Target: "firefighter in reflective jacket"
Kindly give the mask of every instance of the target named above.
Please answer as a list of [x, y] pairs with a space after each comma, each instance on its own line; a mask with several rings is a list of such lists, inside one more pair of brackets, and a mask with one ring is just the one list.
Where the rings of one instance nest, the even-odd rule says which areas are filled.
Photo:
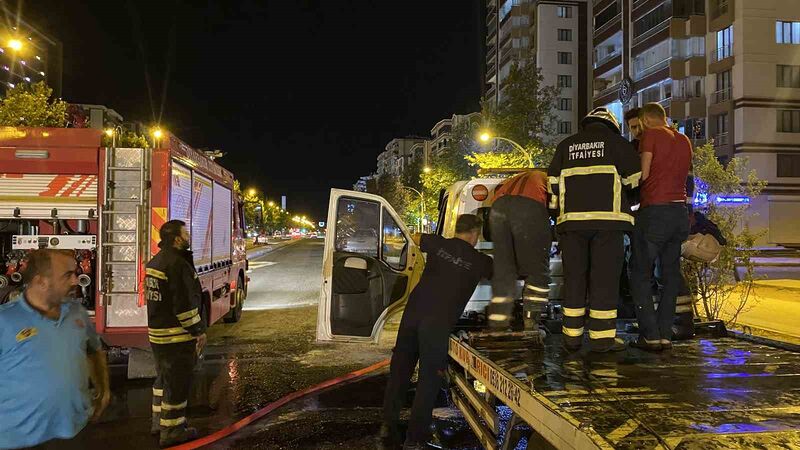
[[582, 120], [580, 132], [563, 140], [559, 145], [548, 171], [551, 198], [550, 207], [558, 210], [557, 228], [565, 278], [564, 283], [563, 325], [564, 343], [568, 350], [579, 350], [583, 341], [584, 329], [587, 325], [591, 350], [600, 352], [624, 350], [626, 344], [616, 336], [617, 303], [619, 294], [619, 283], [624, 256], [623, 243], [624, 232], [632, 229], [634, 220], [624, 190], [637, 187], [641, 176], [640, 160], [633, 146], [621, 137], [619, 124], [613, 114], [605, 108], [595, 108]]
[[196, 438], [196, 431], [186, 425], [186, 410], [195, 358], [205, 343], [205, 325], [200, 315], [201, 299], [201, 288], [189, 249], [190, 238], [184, 222], [171, 219], [160, 228], [160, 250], [146, 266], [145, 293], [148, 309], [148, 327], [149, 337], [156, 365], [157, 377], [153, 387], [152, 420], [151, 434], [160, 434], [160, 446], [170, 446]]
[[531, 169], [511, 177], [495, 189], [490, 218], [491, 237], [494, 244], [494, 274], [492, 286], [493, 295], [488, 312], [489, 326], [493, 329], [507, 329], [510, 325], [518, 279], [522, 276], [525, 280], [523, 291], [523, 321], [525, 330], [531, 331], [537, 329], [548, 303], [549, 295], [549, 257], [552, 241], [550, 219], [547, 207], [547, 175], [542, 169]]

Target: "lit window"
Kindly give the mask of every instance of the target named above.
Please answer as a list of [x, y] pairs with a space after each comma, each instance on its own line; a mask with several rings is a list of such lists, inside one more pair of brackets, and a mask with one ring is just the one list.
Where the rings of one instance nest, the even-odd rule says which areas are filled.
[[779, 44], [800, 44], [800, 22], [776, 21], [776, 42]]
[[717, 39], [716, 60], [720, 61], [733, 55], [733, 27], [732, 25], [717, 32], [716, 39]]

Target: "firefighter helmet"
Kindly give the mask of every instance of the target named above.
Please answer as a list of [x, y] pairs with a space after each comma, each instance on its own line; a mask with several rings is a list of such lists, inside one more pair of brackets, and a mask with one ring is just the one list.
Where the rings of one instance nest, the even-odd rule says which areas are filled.
[[614, 114], [605, 107], [596, 107], [589, 114], [582, 119], [581, 126], [585, 126], [589, 123], [595, 122], [599, 122], [604, 124], [617, 134], [621, 134], [621, 131], [619, 123]]

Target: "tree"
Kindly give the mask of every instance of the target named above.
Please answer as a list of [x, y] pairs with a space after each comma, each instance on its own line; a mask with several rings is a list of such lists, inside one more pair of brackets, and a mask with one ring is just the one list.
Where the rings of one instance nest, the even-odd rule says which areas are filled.
[[[755, 279], [753, 256], [757, 253], [753, 249], [756, 242], [765, 232], [755, 232], [748, 227], [747, 218], [754, 215], [747, 212], [748, 205], [723, 205], [718, 202], [719, 196], [737, 195], [752, 198], [760, 194], [767, 183], [757, 178], [755, 170], [747, 171], [747, 158], [734, 157], [725, 166], [718, 160], [712, 143], [694, 149], [693, 163], [697, 194], [706, 199], [704, 214], [718, 226], [727, 243], [717, 260], [709, 264], [683, 260], [683, 270], [691, 289], [697, 296], [708, 319], [719, 319], [724, 311], [728, 324], [734, 324], [740, 314], [748, 310]], [[743, 276], [737, 277], [736, 265], [744, 270]]]
[[102, 145], [108, 147], [115, 145], [119, 148], [149, 148], [151, 146], [146, 137], [131, 131], [123, 130], [115, 136], [109, 136], [104, 133], [102, 140]]
[[377, 182], [377, 194], [383, 197], [394, 209], [401, 217], [405, 216], [411, 200], [410, 192], [403, 187], [400, 177], [392, 174], [385, 174], [378, 177]]
[[[536, 66], [534, 54], [530, 54], [511, 65], [509, 74], [503, 83], [503, 96], [498, 105], [484, 99], [482, 105], [482, 113], [485, 122], [495, 135], [510, 139], [521, 145], [528, 156], [529, 164], [525, 167], [541, 167], [549, 165], [555, 151], [553, 141], [557, 117], [554, 113], [555, 103], [560, 93], [560, 89], [554, 86], [545, 86], [541, 69]], [[514, 147], [499, 140], [497, 147], [499, 153], [514, 153]], [[512, 161], [518, 161], [519, 157], [514, 157]]]
[[63, 100], [52, 98], [53, 90], [43, 82], [31, 83], [19, 83], [7, 92], [5, 97], [0, 102], [0, 125], [7, 126], [50, 127], [65, 127], [67, 104]]

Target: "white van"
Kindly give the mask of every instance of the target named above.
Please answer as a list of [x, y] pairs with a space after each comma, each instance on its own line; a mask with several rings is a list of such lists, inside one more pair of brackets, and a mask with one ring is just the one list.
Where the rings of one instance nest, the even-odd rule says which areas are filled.
[[[317, 330], [317, 340], [377, 341], [384, 324], [391, 315], [401, 311], [409, 294], [418, 281], [424, 266], [423, 254], [412, 240], [412, 233], [385, 199], [377, 195], [332, 188], [329, 202], [328, 225], [323, 258], [323, 284], [320, 295]], [[441, 192], [436, 234], [449, 238], [454, 236], [455, 223], [458, 216], [467, 213], [478, 215], [484, 219], [484, 230], [476, 248], [491, 255], [493, 249], [488, 222], [491, 201], [495, 188], [504, 180], [500, 178], [480, 178], [456, 183]], [[485, 321], [485, 310], [492, 297], [491, 281], [481, 281], [466, 307], [462, 319], [478, 323]], [[562, 298], [563, 275], [560, 255], [551, 255], [550, 299], [558, 301]], [[366, 242], [360, 237], [368, 233], [376, 238]], [[517, 297], [521, 298], [522, 280]]]

